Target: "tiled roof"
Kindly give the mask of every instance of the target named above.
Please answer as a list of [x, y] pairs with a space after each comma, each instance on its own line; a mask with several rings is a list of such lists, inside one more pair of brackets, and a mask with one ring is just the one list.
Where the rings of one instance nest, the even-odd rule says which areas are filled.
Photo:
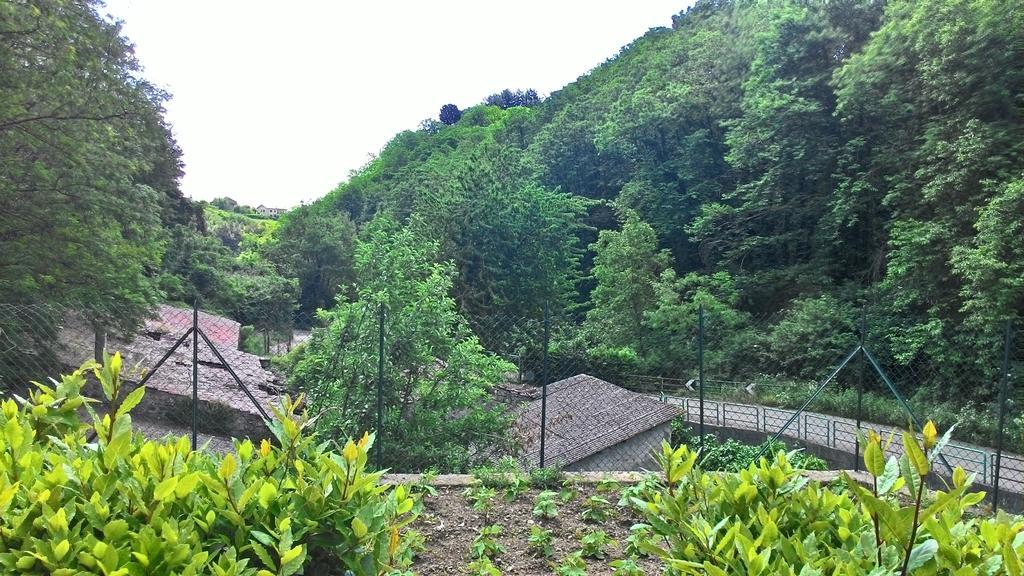
[[[581, 374], [549, 384], [547, 396], [547, 432], [545, 442], [545, 464], [567, 466], [672, 420], [681, 413], [679, 408], [628, 390], [586, 374]], [[530, 468], [539, 466], [541, 400], [537, 399], [525, 404], [513, 426], [513, 432], [523, 449], [520, 459]]]
[[[145, 332], [164, 334], [173, 341], [182, 335], [192, 326], [193, 317], [193, 310], [162, 304], [154, 311], [156, 316], [145, 321]], [[201, 329], [214, 343], [220, 349], [226, 348], [237, 349], [240, 342], [240, 323], [225, 317], [198, 311], [198, 323]]]

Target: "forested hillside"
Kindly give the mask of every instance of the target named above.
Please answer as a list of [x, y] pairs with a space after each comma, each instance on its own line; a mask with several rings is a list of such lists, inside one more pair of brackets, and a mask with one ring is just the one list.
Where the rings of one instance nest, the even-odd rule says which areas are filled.
[[[375, 158], [319, 201], [270, 222], [242, 216], [229, 198], [203, 206], [180, 195], [180, 153], [163, 116], [164, 94], [143, 79], [129, 43], [93, 2], [0, 3], [0, 296], [5, 301], [54, 302], [88, 309], [98, 328], [129, 327], [156, 301], [193, 302], [265, 331], [310, 324], [320, 308], [328, 325], [384, 302], [425, 326], [443, 326], [415, 357], [444, 359], [455, 353], [484, 362], [471, 331], [498, 318], [540, 318], [544, 305], [573, 329], [555, 334], [558, 345], [637, 372], [654, 373], [692, 363], [691, 333], [703, 304], [729, 342], [712, 351], [722, 357], [750, 357], [750, 371], [810, 378], [853, 339], [864, 314], [873, 348], [891, 365], [926, 369], [935, 378], [918, 380], [943, 396], [960, 389], [947, 383], [968, 377], [971, 397], [991, 397], [993, 362], [1003, 323], [1024, 309], [1024, 15], [1017, 0], [699, 1], [665, 28], [653, 29], [595, 69], [544, 99], [531, 90], [506, 90], [464, 110], [439, 102], [439, 118], [397, 135]], [[317, 373], [340, 344], [316, 336], [302, 357], [291, 358], [297, 373]], [[440, 298], [430, 308], [418, 304], [428, 293]], [[411, 373], [395, 360], [396, 378]], [[477, 334], [490, 349], [494, 334]]]
[[[438, 260], [455, 262], [452, 295], [468, 319], [500, 315], [539, 315], [543, 301], [581, 320], [585, 346], [593, 353], [631, 358], [650, 371], [687, 353], [674, 335], [696, 322], [696, 301], [715, 308], [740, 333], [751, 319], [772, 315], [785, 329], [806, 335], [789, 344], [801, 349], [837, 332], [854, 332], [865, 309], [871, 334], [889, 362], [942, 369], [949, 378], [996, 350], [1003, 321], [1024, 309], [1024, 11], [1016, 0], [835, 1], [702, 1], [673, 19], [672, 29], [653, 29], [602, 65], [544, 100], [495, 96], [462, 112], [446, 105], [440, 119], [396, 136], [376, 158], [320, 201], [287, 216], [277, 234], [278, 250], [287, 249], [298, 269], [303, 310], [326, 306], [351, 279], [346, 247], [357, 230], [381, 215], [396, 218], [419, 239], [438, 245]], [[973, 366], [972, 394], [989, 394], [988, 368]], [[957, 390], [935, 381], [937, 392]]]

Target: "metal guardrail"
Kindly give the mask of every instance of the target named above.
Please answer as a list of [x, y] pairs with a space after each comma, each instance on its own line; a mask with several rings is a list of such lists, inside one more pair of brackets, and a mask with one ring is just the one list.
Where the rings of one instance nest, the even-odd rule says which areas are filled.
[[[772, 434], [777, 432], [794, 411], [758, 405], [736, 403], [704, 399], [705, 422], [716, 427], [730, 427]], [[843, 419], [831, 418], [827, 414], [805, 413], [795, 421], [795, 430], [784, 432], [784, 436], [825, 446], [829, 448], [852, 451], [856, 446], [856, 425]], [[962, 467], [965, 471], [976, 474], [982, 484], [989, 484], [995, 476], [995, 452], [950, 442], [944, 452], [954, 465]], [[1002, 460], [1003, 478], [1010, 481], [1012, 490], [1022, 492], [1024, 488], [1024, 459], [1004, 454]], [[700, 408], [696, 399], [662, 394], [651, 394], [662, 401], [682, 407], [685, 419], [690, 422], [699, 422]], [[894, 428], [866, 423], [861, 426], [876, 428], [885, 433], [893, 432]], [[889, 454], [900, 455], [895, 442], [888, 450]], [[1006, 472], [1016, 472], [1018, 477], [1008, 478]]]

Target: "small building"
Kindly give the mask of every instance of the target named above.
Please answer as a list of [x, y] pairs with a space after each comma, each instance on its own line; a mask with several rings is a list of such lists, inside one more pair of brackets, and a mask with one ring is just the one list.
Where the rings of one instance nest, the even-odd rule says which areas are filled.
[[[670, 422], [682, 413], [680, 409], [642, 394], [633, 392], [587, 374], [581, 374], [549, 384], [547, 393], [545, 449], [545, 466], [558, 466], [567, 471], [631, 471], [655, 468], [653, 455], [663, 440], [669, 440], [671, 433]], [[522, 404], [513, 426], [513, 437], [520, 445], [519, 460], [526, 469], [533, 469], [540, 465], [541, 398]]]
[[281, 215], [285, 213], [287, 210], [283, 208], [275, 208], [266, 206], [261, 204], [255, 210], [256, 213], [262, 216], [272, 218], [277, 218]]
[[[217, 315], [199, 312], [198, 325], [215, 347], [221, 358], [199, 337], [197, 351], [197, 421], [204, 436], [212, 439], [217, 447], [230, 446], [229, 437], [266, 437], [268, 432], [257, 404], [267, 413], [280, 402], [284, 387], [279, 376], [265, 367], [261, 357], [238, 350], [240, 323]], [[145, 400], [131, 412], [138, 428], [151, 436], [188, 434], [191, 428], [193, 386], [192, 339], [189, 335], [181, 344], [147, 380]], [[106, 349], [111, 353], [120, 352], [123, 358], [124, 379], [133, 387], [150, 372], [192, 326], [192, 310], [165, 305], [156, 307], [151, 318], [147, 319], [137, 334], [107, 336]], [[94, 333], [88, 323], [72, 314], [65, 320], [58, 337], [57, 353], [63, 365], [73, 369], [92, 358], [94, 351]], [[229, 371], [229, 367], [246, 387], [241, 389]], [[101, 397], [98, 388], [86, 392], [93, 397]]]

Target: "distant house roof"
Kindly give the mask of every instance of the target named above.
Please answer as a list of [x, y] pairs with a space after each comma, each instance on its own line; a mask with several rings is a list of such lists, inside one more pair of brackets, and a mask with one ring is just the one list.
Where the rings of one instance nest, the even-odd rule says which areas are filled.
[[[126, 338], [114, 336], [108, 337], [106, 347], [109, 352], [121, 352], [127, 380], [139, 381], [191, 326], [192, 310], [160, 305], [155, 311], [156, 316], [146, 322], [142, 333]], [[202, 332], [208, 336], [227, 363], [252, 394], [258, 403], [269, 413], [270, 407], [279, 403], [280, 391], [277, 375], [263, 368], [260, 357], [237, 349], [239, 324], [227, 318], [200, 312], [199, 323]], [[198, 396], [201, 401], [217, 404], [258, 416], [260, 411], [240, 388], [213, 352], [200, 336], [198, 346]], [[188, 337], [147, 382], [147, 387], [171, 394], [192, 396], [192, 338]], [[63, 364], [76, 367], [93, 356], [93, 333], [86, 322], [73, 315], [66, 319], [59, 336], [58, 354]]]
[[[560, 466], [567, 466], [672, 420], [681, 413], [679, 408], [625, 389], [587, 374], [580, 374], [547, 385], [547, 432], [545, 442], [545, 461]], [[539, 465], [541, 399], [525, 403], [513, 426], [513, 433], [522, 445], [521, 461], [530, 468]]]
[[[154, 317], [146, 320], [145, 325], [145, 332], [151, 334], [159, 333], [166, 336], [172, 340], [176, 340], [192, 326], [192, 309], [180, 308], [162, 304], [156, 308]], [[206, 334], [220, 350], [225, 347], [237, 349], [240, 342], [240, 323], [225, 317], [198, 311], [198, 323], [202, 332]]]

